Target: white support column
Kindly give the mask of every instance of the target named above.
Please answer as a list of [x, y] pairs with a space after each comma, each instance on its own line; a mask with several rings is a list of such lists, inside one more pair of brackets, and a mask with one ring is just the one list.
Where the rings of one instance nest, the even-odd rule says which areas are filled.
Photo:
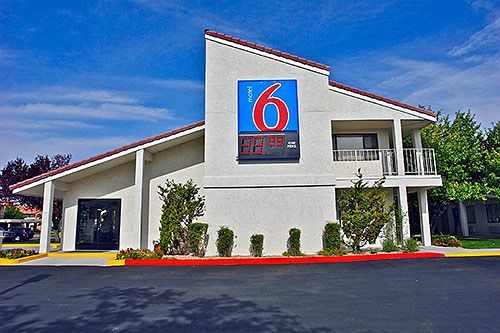
[[396, 157], [397, 165], [397, 174], [400, 175], [404, 175], [405, 173], [404, 163], [403, 148], [403, 141], [401, 124], [401, 120], [399, 119], [394, 119], [393, 122], [393, 140]]
[[431, 246], [431, 235], [430, 224], [428, 204], [427, 195], [427, 189], [421, 189], [417, 191], [418, 195], [418, 200], [420, 216], [420, 222], [422, 242], [423, 246]]
[[51, 181], [47, 181], [49, 182], [44, 183], [43, 204], [42, 221], [41, 225], [40, 238], [39, 253], [49, 253], [50, 251], [51, 232], [52, 226], [53, 204], [54, 200], [55, 184]]
[[469, 236], [468, 221], [466, 207], [465, 203], [462, 201], [460, 201], [459, 204], [459, 210], [460, 220], [462, 232], [462, 236], [466, 236], [465, 237]]
[[143, 197], [144, 168], [145, 160], [145, 151], [146, 150], [142, 149], [136, 152], [135, 174], [134, 203], [134, 214], [132, 230], [133, 234], [129, 246], [135, 248], [141, 248], [142, 233]]
[[402, 185], [398, 187], [399, 208], [401, 209], [403, 215], [403, 219], [402, 232], [403, 240], [410, 238], [411, 236], [409, 221], [408, 203], [406, 186]]

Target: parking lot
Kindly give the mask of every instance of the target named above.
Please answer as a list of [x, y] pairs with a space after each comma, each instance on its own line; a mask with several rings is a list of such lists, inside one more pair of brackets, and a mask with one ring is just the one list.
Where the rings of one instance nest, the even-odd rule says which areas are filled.
[[4, 332], [85, 332], [89, 331], [142, 332], [324, 332], [342, 331], [381, 332], [439, 332], [448, 331], [477, 332], [496, 331], [500, 325], [498, 301], [500, 294], [500, 258], [430, 259], [311, 265], [230, 267], [181, 267], [177, 268], [157, 267], [0, 267], [1, 298], [0, 307], [0, 318]]

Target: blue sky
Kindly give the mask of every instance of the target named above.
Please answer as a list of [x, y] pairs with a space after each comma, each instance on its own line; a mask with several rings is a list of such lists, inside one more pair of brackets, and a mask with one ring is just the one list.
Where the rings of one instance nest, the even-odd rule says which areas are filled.
[[113, 1], [0, 1], [0, 166], [19, 155], [29, 161], [37, 154], [72, 153], [74, 161], [204, 118], [204, 29], [209, 28], [330, 65], [333, 80], [416, 105], [423, 104], [452, 113], [459, 109], [471, 109], [485, 126], [499, 119], [500, 89], [500, 5], [493, 1], [423, 1]]

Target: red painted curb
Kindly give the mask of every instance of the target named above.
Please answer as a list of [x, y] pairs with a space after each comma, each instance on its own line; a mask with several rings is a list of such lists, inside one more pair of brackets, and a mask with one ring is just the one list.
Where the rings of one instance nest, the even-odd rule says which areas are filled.
[[224, 266], [247, 265], [277, 265], [300, 264], [310, 264], [366, 261], [383, 260], [406, 259], [435, 258], [440, 258], [445, 256], [443, 254], [426, 252], [419, 252], [417, 253], [398, 253], [376, 254], [349, 255], [343, 256], [333, 256], [329, 257], [325, 256], [303, 257], [271, 257], [249, 258], [220, 258], [212, 259], [208, 258], [184, 259], [155, 259], [151, 260], [145, 259], [125, 259], [125, 266]]

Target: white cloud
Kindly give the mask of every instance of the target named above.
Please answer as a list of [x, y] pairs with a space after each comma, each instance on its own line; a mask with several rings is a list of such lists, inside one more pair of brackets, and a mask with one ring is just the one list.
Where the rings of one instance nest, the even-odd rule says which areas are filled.
[[182, 89], [203, 90], [204, 88], [204, 82], [200, 81], [190, 80], [185, 80], [167, 79], [161, 80], [163, 79], [152, 79], [146, 82], [155, 85], [173, 89]]
[[465, 55], [475, 51], [479, 51], [484, 52], [484, 48], [494, 47], [498, 48], [500, 43], [500, 15], [494, 21], [475, 33], [464, 43], [453, 48], [448, 54], [452, 56], [457, 56], [457, 57]]
[[162, 108], [147, 107], [139, 105], [119, 104], [106, 103], [95, 106], [43, 103], [29, 103], [18, 105], [0, 105], [0, 114], [9, 115], [42, 115], [54, 117], [72, 118], [76, 117], [81, 118], [124, 120], [131, 120], [154, 121], [162, 119], [170, 119], [174, 118], [169, 110]]
[[40, 136], [33, 133], [21, 133], [17, 131], [1, 131], [2, 141], [3, 146], [0, 150], [0, 161], [6, 162], [17, 157], [21, 157], [29, 162], [38, 154], [49, 155], [70, 153], [73, 157], [73, 161], [88, 157], [110, 150], [128, 143], [136, 141], [136, 138], [122, 136], [85, 138], [79, 137], [69, 138], [47, 137]]
[[0, 93], [0, 101], [14, 101], [18, 100], [29, 101], [35, 100], [36, 101], [54, 101], [89, 102], [100, 103], [98, 102], [119, 103], [131, 104], [139, 102], [135, 99], [120, 93], [104, 90], [98, 90], [72, 89], [54, 86], [56, 87], [48, 87], [33, 91], [23, 92], [10, 92]]

